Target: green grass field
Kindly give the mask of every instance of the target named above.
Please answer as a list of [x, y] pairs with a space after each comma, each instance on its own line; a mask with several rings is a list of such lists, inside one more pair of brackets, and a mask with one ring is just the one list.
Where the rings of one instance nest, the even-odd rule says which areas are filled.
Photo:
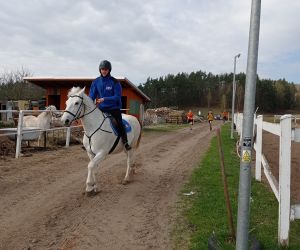
[[[194, 171], [189, 181], [182, 191], [181, 200], [178, 204], [178, 214], [172, 236], [175, 245], [173, 249], [208, 249], [208, 240], [211, 235], [214, 234], [220, 249], [235, 249], [235, 243], [230, 236], [230, 230], [227, 222], [225, 201], [222, 180], [219, 156], [216, 137], [214, 137], [211, 142], [210, 148]], [[290, 231], [289, 248], [279, 248], [277, 242], [278, 214], [278, 203], [275, 197], [263, 183], [259, 183], [252, 178], [250, 206], [250, 221], [249, 234], [259, 240], [265, 249], [300, 249], [300, 220], [292, 221]], [[228, 123], [222, 127], [221, 132], [222, 143], [225, 162], [225, 167], [234, 222], [234, 226], [236, 229], [238, 190], [239, 168], [240, 164], [235, 149], [235, 140], [230, 139], [230, 124]], [[191, 191], [195, 194], [187, 196]]]

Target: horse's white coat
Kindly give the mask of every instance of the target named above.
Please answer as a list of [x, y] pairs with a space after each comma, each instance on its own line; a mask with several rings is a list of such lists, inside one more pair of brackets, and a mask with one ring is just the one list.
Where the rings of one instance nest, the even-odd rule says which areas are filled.
[[[97, 192], [97, 188], [95, 175], [95, 171], [100, 162], [107, 156], [117, 137], [113, 132], [108, 118], [105, 119], [101, 110], [97, 108], [91, 98], [84, 93], [85, 88], [73, 87], [68, 94], [68, 99], [66, 102], [66, 108], [62, 117], [61, 120], [64, 124], [69, 126], [74, 120], [81, 119], [85, 134], [83, 140], [83, 144], [90, 159], [88, 166], [88, 174], [86, 182], [86, 192]], [[133, 152], [138, 145], [138, 140], [141, 134], [141, 126], [136, 117], [130, 115], [122, 114], [122, 117], [130, 124], [132, 129], [127, 135], [128, 137], [128, 141], [132, 148], [130, 151], [126, 151], [122, 142], [121, 138], [113, 153], [117, 153], [123, 151], [127, 154], [127, 171], [123, 183], [125, 184], [131, 180], [131, 176], [133, 172], [132, 164]]]
[[[43, 112], [41, 113], [37, 116], [30, 115], [28, 116], [24, 116], [23, 119], [23, 127], [37, 127], [41, 129], [42, 130], [50, 129], [50, 124], [52, 119], [53, 113], [53, 112], [57, 110], [55, 106], [53, 105], [51, 105], [46, 108], [47, 111], [51, 111], [49, 112]], [[39, 136], [38, 142], [40, 143], [41, 136]]]

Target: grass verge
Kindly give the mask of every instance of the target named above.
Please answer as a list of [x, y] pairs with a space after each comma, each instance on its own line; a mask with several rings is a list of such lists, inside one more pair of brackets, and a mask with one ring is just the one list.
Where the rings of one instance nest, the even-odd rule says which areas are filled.
[[[218, 150], [216, 137], [214, 137], [209, 148], [198, 167], [194, 171], [189, 181], [184, 187], [181, 194], [181, 199], [178, 205], [178, 214], [172, 235], [174, 242], [174, 249], [208, 249], [208, 239], [214, 234], [220, 249], [235, 249], [235, 243], [231, 240], [229, 227], [227, 223], [226, 209]], [[249, 234], [256, 237], [262, 244], [265, 249], [300, 249], [300, 219], [291, 223], [289, 243], [289, 248], [279, 248], [277, 242], [278, 214], [278, 203], [275, 197], [264, 184], [256, 181], [252, 179], [251, 187], [250, 218]], [[222, 145], [225, 163], [225, 168], [234, 221], [234, 226], [236, 229], [238, 190], [239, 170], [240, 162], [235, 150], [235, 141], [230, 139], [230, 125], [228, 123], [222, 127], [221, 134]], [[194, 195], [186, 195], [192, 192], [194, 192]]]

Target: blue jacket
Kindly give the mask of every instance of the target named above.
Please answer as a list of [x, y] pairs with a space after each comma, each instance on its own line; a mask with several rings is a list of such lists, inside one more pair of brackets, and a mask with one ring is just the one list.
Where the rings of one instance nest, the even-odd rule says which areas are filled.
[[105, 77], [101, 76], [97, 77], [92, 83], [90, 90], [89, 95], [93, 101], [97, 98], [104, 98], [104, 102], [98, 105], [101, 110], [106, 110], [121, 109], [122, 107], [121, 97], [122, 95], [122, 89], [121, 85], [116, 79], [109, 75]]

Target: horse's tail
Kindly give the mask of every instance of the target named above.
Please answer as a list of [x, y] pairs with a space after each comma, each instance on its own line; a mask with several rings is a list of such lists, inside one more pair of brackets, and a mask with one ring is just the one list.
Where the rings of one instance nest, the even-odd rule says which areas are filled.
[[138, 119], [140, 126], [140, 133], [137, 141], [136, 148], [138, 148], [141, 140], [142, 134], [142, 126], [143, 128], [142, 124], [139, 119]]

